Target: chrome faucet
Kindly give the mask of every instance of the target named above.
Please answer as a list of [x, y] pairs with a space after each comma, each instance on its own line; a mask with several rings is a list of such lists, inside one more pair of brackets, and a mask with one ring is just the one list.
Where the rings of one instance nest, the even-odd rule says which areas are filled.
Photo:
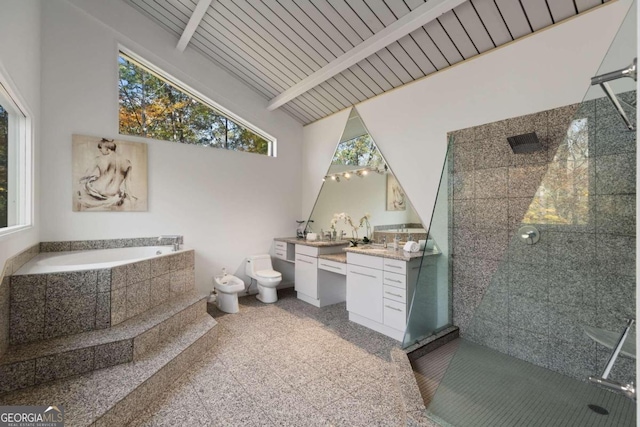
[[162, 235], [158, 237], [158, 241], [160, 244], [162, 240], [168, 239], [172, 239], [173, 241], [172, 245], [173, 247], [173, 251], [178, 251], [180, 250], [180, 246], [183, 240], [183, 236], [181, 235]]

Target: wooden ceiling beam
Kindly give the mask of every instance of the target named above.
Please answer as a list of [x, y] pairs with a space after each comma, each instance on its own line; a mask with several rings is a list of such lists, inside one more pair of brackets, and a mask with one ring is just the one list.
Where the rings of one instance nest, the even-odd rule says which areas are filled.
[[213, 0], [200, 0], [197, 5], [184, 30], [177, 45], [177, 49], [182, 52], [185, 50], [193, 35], [197, 29], [206, 12], [210, 6]]
[[410, 33], [435, 19], [466, 1], [467, 0], [430, 0], [399, 19], [393, 23], [343, 54], [291, 87], [270, 100], [267, 108], [271, 111], [276, 109], [350, 67]]

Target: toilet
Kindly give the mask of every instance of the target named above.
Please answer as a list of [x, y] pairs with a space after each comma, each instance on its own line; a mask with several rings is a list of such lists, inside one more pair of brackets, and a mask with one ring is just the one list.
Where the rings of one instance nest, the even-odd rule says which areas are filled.
[[258, 295], [256, 296], [258, 300], [264, 303], [273, 303], [277, 301], [277, 293], [276, 286], [282, 281], [282, 274], [274, 270], [273, 269], [270, 255], [266, 254], [262, 255], [256, 255], [248, 257], [246, 263], [246, 274], [257, 281], [258, 287]]
[[214, 287], [217, 293], [217, 297], [216, 299], [218, 308], [222, 311], [228, 313], [237, 313], [239, 310], [238, 297], [238, 293], [245, 290], [245, 283], [239, 278], [232, 275], [226, 274], [224, 275], [214, 277]]

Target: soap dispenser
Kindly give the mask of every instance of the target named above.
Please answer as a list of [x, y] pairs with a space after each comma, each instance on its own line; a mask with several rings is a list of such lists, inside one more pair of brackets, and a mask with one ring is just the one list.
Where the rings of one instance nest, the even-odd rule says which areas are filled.
[[399, 248], [399, 243], [400, 239], [398, 234], [396, 234], [394, 238], [393, 244], [393, 248], [394, 250], [398, 250]]

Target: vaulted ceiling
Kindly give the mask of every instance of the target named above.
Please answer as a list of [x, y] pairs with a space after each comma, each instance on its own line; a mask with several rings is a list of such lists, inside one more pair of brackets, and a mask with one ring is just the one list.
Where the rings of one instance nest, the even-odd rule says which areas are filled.
[[542, 29], [602, 4], [604, 0], [428, 0], [386, 0], [125, 0], [181, 39], [181, 48], [188, 44], [271, 100], [271, 109], [280, 106], [304, 125], [374, 96], [428, 75]]

